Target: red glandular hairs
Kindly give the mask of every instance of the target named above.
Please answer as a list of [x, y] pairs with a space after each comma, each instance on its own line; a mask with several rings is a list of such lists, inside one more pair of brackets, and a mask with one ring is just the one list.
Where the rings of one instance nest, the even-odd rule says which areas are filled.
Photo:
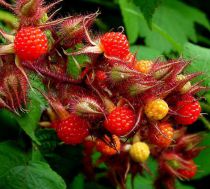
[[[0, 108], [5, 108], [16, 113], [24, 110], [28, 102], [28, 89], [31, 84], [29, 80], [29, 73], [33, 72], [41, 78], [46, 89], [45, 93], [39, 90], [47, 100], [50, 107], [46, 110], [50, 119], [49, 125], [55, 129], [61, 141], [68, 144], [84, 144], [84, 169], [90, 178], [94, 178], [94, 172], [100, 163], [104, 163], [108, 166], [107, 175], [110, 181], [124, 189], [127, 175], [131, 173], [132, 179], [138, 174], [142, 174], [143, 170], [150, 171], [144, 161], [150, 156], [158, 162], [159, 175], [155, 183], [156, 188], [163, 188], [162, 184], [169, 189], [175, 189], [175, 179], [191, 179], [196, 172], [197, 168], [193, 160], [204, 147], [198, 147], [202, 137], [200, 133], [189, 134], [186, 128], [197, 120], [201, 111], [199, 103], [196, 97], [196, 93], [206, 88], [199, 82], [192, 84], [191, 80], [202, 74], [201, 72], [185, 74], [184, 70], [191, 62], [182, 58], [167, 60], [162, 60], [158, 58], [154, 60], [139, 60], [129, 49], [129, 42], [123, 32], [110, 32], [95, 35], [91, 28], [100, 12], [84, 15], [78, 15], [52, 20], [56, 11], [52, 13], [52, 9], [60, 0], [48, 5], [42, 0], [17, 0], [14, 5], [8, 4], [5, 0], [0, 0], [0, 4], [14, 12], [18, 18], [18, 28], [14, 28], [15, 34], [11, 35], [1, 30], [0, 34], [7, 40], [0, 46]], [[39, 28], [41, 34], [45, 36], [46, 51], [32, 59], [29, 55], [23, 60], [14, 48], [15, 35], [26, 26], [32, 34], [34, 29]], [[28, 54], [34, 53], [33, 49], [43, 44], [42, 38], [29, 36], [31, 41], [19, 39], [21, 48], [26, 41], [27, 45], [35, 44], [23, 50]], [[91, 155], [98, 149], [94, 147], [99, 140], [104, 141], [107, 136], [110, 140], [103, 144], [109, 150], [102, 150], [98, 148], [101, 156], [95, 163], [91, 162]], [[116, 134], [118, 138], [119, 148], [114, 145], [112, 139]], [[136, 142], [140, 142], [138, 148], [131, 153], [130, 149]], [[79, 74], [73, 77], [70, 73], [73, 66]], [[193, 108], [196, 107], [196, 115]]]

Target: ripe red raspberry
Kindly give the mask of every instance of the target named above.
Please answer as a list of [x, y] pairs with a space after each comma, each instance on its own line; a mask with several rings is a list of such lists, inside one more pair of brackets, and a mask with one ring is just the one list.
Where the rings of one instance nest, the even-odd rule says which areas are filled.
[[29, 27], [25, 27], [18, 31], [15, 37], [14, 44], [14, 48], [15, 52], [20, 59], [27, 61], [31, 61], [35, 60], [47, 52], [48, 48], [48, 41], [46, 36], [44, 32], [42, 32], [39, 28]]
[[57, 126], [53, 125], [56, 129], [58, 137], [65, 143], [68, 144], [78, 144], [83, 142], [83, 141], [89, 134], [88, 127], [89, 129], [89, 123], [85, 120], [74, 114], [70, 114], [68, 118], [60, 121], [61, 122], [54, 122], [57, 123]]
[[106, 136], [105, 137], [104, 141], [100, 139], [97, 139], [96, 142], [96, 147], [97, 151], [98, 151], [105, 155], [113, 155], [119, 152], [120, 150], [120, 142], [119, 138], [115, 135], [113, 135], [113, 141], [111, 141], [111, 139]]
[[166, 122], [163, 122], [156, 126], [159, 128], [157, 128], [153, 126], [150, 127], [149, 132], [149, 138], [150, 142], [160, 147], [166, 148], [167, 147], [171, 144], [173, 138], [174, 132], [174, 130], [171, 124]]
[[177, 111], [176, 111], [178, 115], [175, 116], [176, 121], [180, 124], [189, 125], [195, 122], [198, 118], [200, 114], [201, 110], [201, 108], [199, 102], [193, 97], [189, 95], [184, 95], [181, 100], [177, 102], [176, 107], [177, 107]]
[[135, 115], [133, 111], [127, 107], [117, 107], [108, 115], [107, 119], [104, 124], [105, 128], [113, 134], [118, 135], [116, 136], [121, 136], [126, 134], [134, 127], [135, 123]]
[[100, 43], [99, 45], [101, 49], [102, 49], [105, 54], [106, 55], [110, 57], [114, 57], [122, 59], [126, 58], [126, 57], [129, 53], [129, 44], [126, 36], [123, 34], [119, 32], [106, 32], [100, 39]]
[[190, 163], [188, 164], [186, 164], [185, 168], [181, 169], [178, 169], [177, 171], [180, 175], [181, 177], [186, 179], [190, 179], [194, 177], [197, 171], [197, 167], [192, 159], [191, 161], [187, 161]]

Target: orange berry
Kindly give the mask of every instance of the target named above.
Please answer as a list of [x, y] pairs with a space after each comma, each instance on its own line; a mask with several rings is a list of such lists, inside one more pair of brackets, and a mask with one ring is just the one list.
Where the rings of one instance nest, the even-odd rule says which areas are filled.
[[105, 155], [113, 155], [117, 154], [120, 150], [120, 146], [121, 146], [119, 138], [115, 135], [113, 135], [112, 138], [114, 140], [112, 140], [107, 136], [105, 136], [104, 141], [100, 139], [97, 139], [96, 142], [96, 147], [97, 151], [98, 151]]
[[171, 144], [174, 134], [174, 130], [171, 124], [166, 122], [162, 123], [161, 123], [156, 126], [159, 128], [153, 127], [155, 126], [150, 127], [149, 134], [149, 136], [150, 142], [160, 147], [167, 147]]
[[152, 67], [153, 63], [152, 61], [146, 60], [139, 60], [141, 61], [137, 61], [134, 65], [134, 68], [140, 72], [145, 74], [149, 73]]

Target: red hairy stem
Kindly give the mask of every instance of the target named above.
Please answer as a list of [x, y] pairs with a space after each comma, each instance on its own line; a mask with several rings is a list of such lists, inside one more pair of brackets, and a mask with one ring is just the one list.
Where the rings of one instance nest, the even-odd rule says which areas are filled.
[[13, 11], [14, 11], [14, 7], [10, 4], [4, 1], [5, 0], [0, 0], [0, 4], [9, 9]]
[[56, 73], [50, 72], [52, 71], [45, 69], [47, 68], [43, 68], [35, 65], [32, 65], [28, 62], [22, 62], [22, 65], [27, 68], [31, 70], [35, 71], [42, 74], [55, 80], [56, 81], [67, 83], [77, 84], [81, 83], [83, 78], [75, 79], [72, 78], [66, 75]]

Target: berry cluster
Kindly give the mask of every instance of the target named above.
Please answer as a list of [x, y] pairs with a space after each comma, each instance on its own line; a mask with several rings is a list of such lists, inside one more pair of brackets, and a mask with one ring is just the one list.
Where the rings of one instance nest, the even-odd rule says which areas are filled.
[[[199, 103], [196, 99], [195, 94], [205, 88], [196, 83], [192, 85], [189, 81], [201, 73], [183, 75], [183, 70], [190, 62], [182, 59], [163, 61], [159, 59], [153, 60], [138, 60], [135, 55], [130, 52], [127, 37], [121, 32], [110, 32], [97, 36], [92, 35], [90, 28], [98, 14], [82, 15], [51, 21], [45, 12], [50, 10], [53, 5], [44, 6], [42, 1], [33, 0], [37, 3], [27, 3], [21, 0], [17, 0], [15, 8], [6, 3], [0, 3], [11, 9], [19, 18], [20, 23], [14, 36], [1, 32], [2, 36], [6, 39], [6, 43], [1, 46], [0, 51], [3, 67], [1, 76], [0, 95], [0, 107], [18, 113], [26, 106], [30, 82], [27, 75], [34, 72], [42, 76], [43, 82], [48, 90], [41, 92], [49, 103], [48, 114], [50, 121], [50, 127], [54, 128], [60, 140], [69, 145], [83, 144], [86, 159], [96, 150], [102, 154], [99, 162], [105, 162], [110, 168], [110, 174], [116, 172], [114, 181], [119, 180], [122, 188], [125, 177], [129, 171], [131, 174], [142, 173], [144, 163], [150, 156], [156, 159], [159, 164], [160, 175], [157, 179], [156, 184], [170, 178], [174, 181], [175, 177], [183, 179], [191, 179], [195, 174], [197, 168], [192, 159], [197, 156], [201, 149], [197, 145], [201, 139], [200, 134], [188, 134], [186, 127], [192, 124], [199, 118], [201, 110]], [[89, 61], [80, 65], [81, 73], [76, 79], [67, 73], [68, 59], [72, 58], [78, 65], [77, 56], [89, 56]]]

